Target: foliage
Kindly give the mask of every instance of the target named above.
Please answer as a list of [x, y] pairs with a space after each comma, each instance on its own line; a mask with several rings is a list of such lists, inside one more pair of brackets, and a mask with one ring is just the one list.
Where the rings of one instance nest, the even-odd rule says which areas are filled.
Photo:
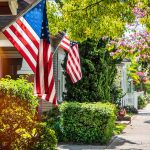
[[[149, 10], [150, 12], [149, 5], [149, 1], [148, 0], [144, 1], [138, 1], [133, 10], [134, 16], [135, 14], [135, 19], [134, 23], [126, 25], [126, 31], [128, 31], [124, 33], [121, 38], [115, 38], [109, 42], [108, 46], [107, 44], [109, 51], [110, 49], [110, 55], [113, 56], [114, 59], [122, 58], [123, 59], [125, 58], [130, 59], [131, 63], [131, 66], [129, 67], [130, 73], [129, 71], [129, 75], [133, 80], [136, 85], [141, 83], [142, 82], [140, 77], [135, 73], [139, 71], [146, 72], [150, 69], [149, 65], [150, 61], [150, 36], [150, 35], [148, 31], [150, 31], [148, 17], [149, 19]], [[141, 24], [144, 23], [144, 25]]]
[[[126, 58], [130, 60], [131, 62], [129, 69], [128, 67], [129, 74], [128, 74], [133, 80], [135, 84], [139, 84], [141, 82], [141, 78], [138, 76], [137, 72], [147, 72], [149, 69], [150, 55], [149, 56], [150, 44], [149, 46], [150, 38], [150, 34], [143, 29], [136, 29], [136, 25], [129, 25], [131, 26], [127, 26], [128, 32], [124, 34], [122, 38], [118, 38], [110, 41], [107, 47], [110, 51], [110, 55], [115, 59], [122, 58], [122, 59]], [[138, 26], [140, 26], [138, 23], [137, 21]]]
[[60, 106], [61, 118], [61, 124], [63, 135], [66, 141], [71, 142], [84, 143], [88, 144], [99, 143], [103, 144], [108, 142], [112, 136], [113, 134], [113, 130], [115, 125], [116, 115], [115, 116], [116, 112], [115, 106], [109, 103], [99, 103], [101, 102], [95, 103], [87, 103], [69, 102], [65, 102]]
[[138, 112], [138, 110], [133, 106], [129, 106], [131, 105], [127, 106], [124, 106], [125, 109], [128, 114], [137, 114]]
[[139, 96], [141, 97], [138, 97], [138, 109], [143, 109], [147, 104], [147, 98], [143, 96]]
[[0, 149], [9, 149], [7, 150], [16, 149], [27, 150], [38, 149], [39, 146], [41, 150], [41, 146], [46, 149], [46, 148], [50, 147], [54, 149], [55, 146], [56, 148], [56, 143], [57, 141], [54, 132], [46, 127], [46, 125], [42, 123], [38, 120], [38, 115], [36, 111], [37, 105], [38, 107], [38, 102], [36, 98], [32, 95], [33, 89], [33, 85], [27, 82], [25, 79], [21, 78], [17, 79], [18, 80], [13, 80], [9, 78], [4, 79], [0, 80], [0, 134]]
[[67, 93], [64, 93], [64, 99], [68, 101], [77, 101], [81, 102], [90, 101], [90, 102], [95, 101], [93, 102], [100, 101], [111, 101], [112, 99], [112, 94], [111, 96], [112, 88], [111, 90], [113, 84], [114, 78], [113, 78], [116, 74], [117, 73], [116, 68], [116, 64], [120, 62], [120, 60], [113, 60], [109, 53], [105, 47], [107, 40], [101, 39], [98, 43], [93, 40], [89, 39], [83, 42], [84, 43], [79, 44], [80, 48], [80, 54], [82, 70], [83, 78], [78, 83], [74, 84], [73, 85], [69, 77], [66, 72], [66, 85]]
[[3, 149], [22, 149], [26, 147], [28, 147], [28, 141], [34, 136], [36, 123], [37, 123], [35, 120], [35, 115], [30, 107], [29, 109], [28, 106], [27, 102], [23, 101], [20, 100], [15, 98], [1, 97], [0, 100], [0, 115], [1, 113], [0, 120], [0, 140], [1, 138], [0, 146]]
[[88, 38], [90, 38], [98, 40], [102, 37], [107, 35], [111, 37], [117, 36], [121, 36], [124, 30], [124, 28], [127, 22], [133, 22], [134, 18], [135, 18], [133, 13], [132, 11], [135, 5], [138, 0], [133, 0], [119, 1], [121, 0], [114, 1], [104, 0], [106, 1], [98, 0], [75, 0], [77, 1], [71, 0], [58, 0], [56, 1], [49, 1], [48, 7], [48, 11], [49, 27], [52, 33], [54, 34], [58, 32], [59, 31], [67, 31], [67, 33], [71, 39], [78, 41], [83, 41], [87, 39]]
[[56, 150], [57, 140], [55, 133], [55, 131], [49, 128], [45, 125], [38, 131], [37, 135], [38, 133], [38, 135], [34, 140], [35, 143], [34, 144], [32, 149], [35, 150]]
[[49, 111], [49, 112], [44, 113], [43, 116], [43, 120], [47, 123], [47, 127], [48, 127], [54, 130], [56, 134], [58, 141], [61, 142], [63, 141], [63, 136], [60, 124], [60, 111], [58, 107], [54, 107], [50, 110]]
[[150, 94], [150, 81], [148, 80], [147, 82], [143, 84], [143, 87], [146, 94]]
[[6, 76], [6, 78], [2, 78], [0, 81], [0, 95], [3, 96], [7, 96], [9, 98], [20, 99], [22, 101], [27, 101], [27, 105], [31, 105], [32, 107], [36, 108], [38, 104], [38, 100], [37, 99], [33, 94], [33, 85], [32, 83], [28, 83], [28, 82], [25, 78], [21, 77], [16, 80], [11, 79], [11, 77], [10, 76]]
[[124, 129], [125, 129], [126, 125], [124, 124], [116, 124], [113, 132], [115, 136], [116, 135], [121, 134]]
[[116, 87], [118, 86], [113, 85], [111, 89], [111, 93], [112, 97], [111, 95], [112, 99], [113, 97], [112, 102], [114, 105], [115, 103], [117, 107], [119, 107], [121, 102], [121, 98], [126, 95], [125, 94], [125, 92], [124, 94], [121, 87]]

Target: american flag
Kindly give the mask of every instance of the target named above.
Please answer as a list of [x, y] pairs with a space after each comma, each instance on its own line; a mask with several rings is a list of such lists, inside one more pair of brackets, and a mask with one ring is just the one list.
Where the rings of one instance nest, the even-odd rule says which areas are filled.
[[68, 52], [69, 52], [70, 48], [70, 42], [69, 38], [65, 35], [61, 41], [59, 45], [59, 46]]
[[35, 89], [35, 93], [38, 97], [46, 100], [56, 105], [57, 105], [56, 93], [55, 88], [54, 78], [53, 71], [53, 59], [51, 50], [50, 39], [49, 40], [50, 35], [48, 29], [48, 22], [46, 12], [46, 0], [41, 0], [41, 1], [28, 11], [21, 17], [18, 19], [8, 27], [5, 28], [3, 32], [4, 34], [16, 48], [27, 62], [35, 74], [35, 80], [34, 85]]
[[60, 43], [60, 47], [67, 51], [68, 52], [68, 56], [67, 61], [66, 70], [70, 77], [73, 83], [75, 83], [80, 80], [81, 80], [82, 76], [80, 61], [78, 46], [79, 45], [75, 42], [71, 42], [67, 36], [64, 36]]

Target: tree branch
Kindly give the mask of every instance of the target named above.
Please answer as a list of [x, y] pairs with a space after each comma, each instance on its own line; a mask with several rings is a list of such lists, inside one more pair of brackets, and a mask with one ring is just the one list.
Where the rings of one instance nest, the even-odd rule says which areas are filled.
[[99, 0], [101, 1], [96, 2], [86, 6], [86, 7], [79, 9], [68, 11], [66, 12], [71, 12], [82, 11], [88, 9], [89, 7], [93, 7], [97, 5], [103, 1], [104, 0]]

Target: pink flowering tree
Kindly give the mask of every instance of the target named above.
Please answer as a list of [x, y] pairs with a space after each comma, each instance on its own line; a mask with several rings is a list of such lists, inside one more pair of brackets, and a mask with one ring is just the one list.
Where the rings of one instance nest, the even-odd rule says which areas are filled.
[[107, 46], [110, 52], [110, 55], [115, 59], [122, 59], [127, 58], [131, 60], [131, 65], [129, 69], [130, 71], [129, 76], [131, 76], [135, 82], [135, 83], [139, 84], [142, 80], [141, 81], [141, 77], [137, 72], [141, 71], [144, 72], [148, 69], [149, 69], [148, 63], [150, 62], [150, 35], [146, 30], [145, 26], [140, 24], [140, 19], [144, 18], [147, 14], [147, 9], [142, 9], [139, 7], [137, 6], [141, 5], [138, 3], [133, 10], [133, 12], [136, 17], [135, 23], [126, 25], [126, 31], [122, 37], [120, 38], [116, 38], [112, 40], [110, 40]]

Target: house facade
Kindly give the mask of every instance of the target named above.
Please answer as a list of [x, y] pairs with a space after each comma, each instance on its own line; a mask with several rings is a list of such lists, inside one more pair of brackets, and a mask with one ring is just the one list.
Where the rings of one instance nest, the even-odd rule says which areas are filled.
[[[28, 65], [27, 63], [22, 57], [16, 49], [7, 39], [3, 34], [4, 33], [0, 32], [0, 78], [4, 77], [7, 75], [11, 75], [14, 79], [20, 76], [21, 75], [30, 74], [30, 81], [33, 81], [34, 77], [34, 75], [31, 69]], [[12, 22], [15, 17], [26, 8], [30, 5], [27, 1], [21, 0], [0, 0], [0, 30], [5, 27], [11, 22]], [[65, 52], [61, 48], [57, 48], [59, 49], [55, 52], [53, 59], [54, 73], [56, 89], [57, 94], [58, 102], [61, 102], [63, 98], [62, 99], [62, 94], [65, 90], [65, 78], [63, 72], [62, 64], [65, 56]], [[55, 37], [51, 37], [51, 41], [52, 49], [54, 52], [55, 50], [63, 35], [64, 34], [59, 33], [59, 36]], [[42, 111], [46, 111], [50, 109], [51, 107], [50, 103], [45, 101], [41, 101], [40, 104], [40, 110]]]
[[121, 64], [118, 65], [118, 74], [120, 74], [120, 86], [122, 89], [124, 95], [121, 100], [121, 104], [122, 108], [124, 106], [132, 106], [137, 109], [138, 109], [138, 98], [139, 96], [143, 96], [144, 94], [144, 93], [142, 90], [141, 92], [135, 91], [133, 83], [133, 81], [128, 75], [129, 71], [128, 73], [128, 67], [129, 67], [131, 62], [129, 61], [131, 60], [125, 59], [124, 59]]

